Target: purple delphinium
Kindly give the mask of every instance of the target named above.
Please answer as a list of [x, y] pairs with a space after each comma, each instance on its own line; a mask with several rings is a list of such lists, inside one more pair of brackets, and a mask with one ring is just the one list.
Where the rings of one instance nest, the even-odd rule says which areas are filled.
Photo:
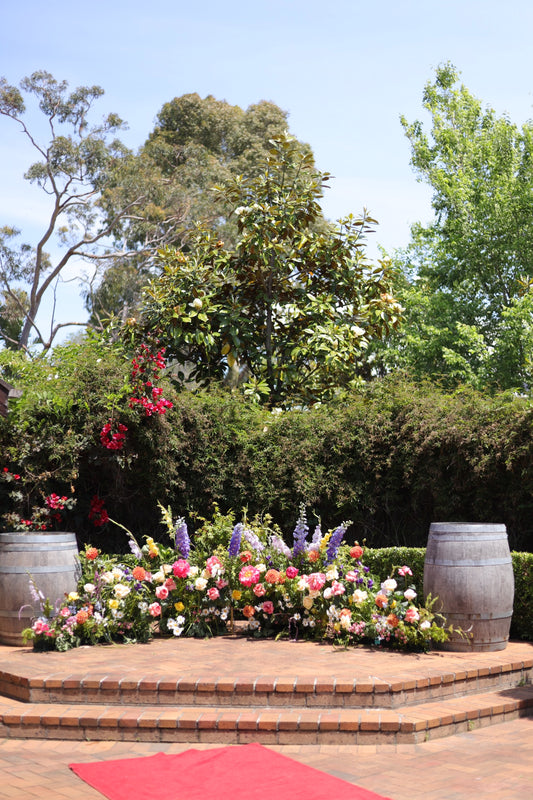
[[138, 545], [136, 541], [133, 538], [129, 540], [129, 546], [132, 553], [138, 560], [142, 560], [142, 552]]
[[330, 538], [326, 550], [326, 564], [331, 563], [335, 558], [347, 528], [346, 524], [344, 523], [335, 529]]
[[251, 548], [257, 552], [261, 552], [265, 549], [264, 546], [257, 535], [249, 528], [244, 528], [243, 535], [244, 533], [244, 537], [251, 547]]
[[228, 550], [229, 555], [233, 557], [238, 555], [239, 551], [240, 551], [241, 539], [244, 527], [243, 523], [237, 523], [234, 528], [229, 545]]
[[190, 552], [190, 540], [186, 523], [183, 518], [179, 518], [176, 522], [175, 533], [175, 543], [176, 549], [181, 554], [183, 558], [188, 559]]
[[287, 544], [278, 536], [274, 534], [271, 538], [270, 542], [272, 549], [288, 558], [292, 557], [291, 556], [291, 551]]
[[302, 503], [300, 507], [300, 513], [293, 535], [294, 540], [293, 551], [293, 559], [305, 552], [306, 546], [306, 540], [309, 530], [306, 517], [305, 507]]
[[313, 533], [313, 535], [311, 545], [314, 547], [311, 549], [318, 549], [319, 546], [322, 538], [322, 533], [320, 523], [315, 527], [314, 535]]

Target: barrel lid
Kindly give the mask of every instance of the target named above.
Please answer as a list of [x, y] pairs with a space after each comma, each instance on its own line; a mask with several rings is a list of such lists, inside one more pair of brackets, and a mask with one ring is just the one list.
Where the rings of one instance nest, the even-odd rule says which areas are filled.
[[430, 533], [453, 533], [472, 534], [495, 533], [506, 533], [506, 528], [505, 524], [489, 523], [474, 523], [452, 522], [436, 522], [430, 524]]

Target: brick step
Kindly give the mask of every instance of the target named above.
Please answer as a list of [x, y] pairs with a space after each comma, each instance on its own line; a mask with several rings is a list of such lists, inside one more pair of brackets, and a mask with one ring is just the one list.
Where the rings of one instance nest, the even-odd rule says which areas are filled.
[[395, 709], [284, 709], [264, 708], [244, 709], [240, 707], [164, 708], [160, 706], [74, 705], [65, 704], [27, 703], [5, 698], [0, 699], [0, 736], [26, 739], [97, 740], [197, 743], [245, 743], [253, 741], [265, 744], [333, 744], [337, 745], [417, 743], [533, 714], [533, 687], [525, 686], [481, 694], [458, 697]]
[[387, 680], [372, 677], [362, 678], [261, 677], [249, 679], [227, 676], [217, 677], [177, 678], [96, 673], [76, 675], [68, 673], [29, 677], [0, 670], [0, 695], [26, 702], [75, 704], [188, 706], [266, 708], [398, 708], [438, 700], [512, 688], [533, 682], [531, 662], [505, 663], [471, 668], [464, 670], [423, 675], [398, 674]]

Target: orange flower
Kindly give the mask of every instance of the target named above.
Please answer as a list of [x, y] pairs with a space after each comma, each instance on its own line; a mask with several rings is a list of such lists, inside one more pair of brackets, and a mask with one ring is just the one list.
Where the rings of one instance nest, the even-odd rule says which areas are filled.
[[252, 553], [249, 551], [243, 551], [239, 556], [241, 562], [245, 564], [251, 561], [252, 559]]
[[394, 614], [390, 614], [387, 618], [387, 622], [390, 627], [395, 628], [399, 625], [399, 621], [398, 617]]
[[319, 560], [319, 552], [316, 550], [309, 550], [307, 554], [307, 558], [309, 562], [314, 563]]
[[132, 574], [135, 580], [141, 581], [145, 579], [146, 577], [146, 573], [145, 569], [141, 566], [137, 566], [132, 569]]
[[94, 547], [88, 547], [85, 553], [87, 560], [93, 560], [97, 558], [98, 556], [98, 550]]
[[242, 610], [243, 615], [248, 619], [252, 618], [255, 614], [255, 609], [254, 607], [250, 605], [246, 605]]
[[278, 583], [279, 578], [280, 574], [277, 570], [273, 569], [269, 569], [265, 574], [264, 579], [267, 583], [273, 585]]
[[82, 609], [77, 612], [76, 616], [76, 620], [77, 624], [81, 625], [85, 623], [88, 619], [89, 615], [86, 611]]
[[364, 551], [362, 547], [358, 544], [357, 544], [351, 548], [349, 552], [350, 552], [350, 556], [354, 559], [359, 560], [362, 556]]
[[388, 605], [388, 601], [387, 597], [383, 594], [377, 594], [375, 598], [375, 602], [378, 607], [380, 608], [384, 608]]
[[286, 582], [287, 578], [286, 573], [283, 571], [282, 570], [279, 574], [278, 582], [279, 584], [283, 584]]

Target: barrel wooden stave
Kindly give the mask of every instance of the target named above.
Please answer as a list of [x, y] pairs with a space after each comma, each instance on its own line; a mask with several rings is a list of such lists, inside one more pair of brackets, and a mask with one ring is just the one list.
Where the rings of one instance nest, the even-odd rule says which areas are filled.
[[34, 600], [30, 588], [30, 575], [38, 590], [54, 604], [76, 588], [80, 568], [75, 534], [64, 532], [22, 533], [11, 532], [0, 534], [0, 643], [17, 646], [24, 644], [21, 634], [23, 629], [31, 626], [33, 619], [40, 614], [39, 604]]
[[514, 587], [514, 576], [505, 525], [461, 523], [433, 523], [430, 528], [424, 570], [424, 594], [439, 598], [434, 608], [445, 616], [447, 624], [464, 630], [468, 638], [456, 633], [452, 634], [448, 642], [442, 645], [444, 649], [456, 651], [495, 651], [504, 649], [507, 645], [513, 609]]

